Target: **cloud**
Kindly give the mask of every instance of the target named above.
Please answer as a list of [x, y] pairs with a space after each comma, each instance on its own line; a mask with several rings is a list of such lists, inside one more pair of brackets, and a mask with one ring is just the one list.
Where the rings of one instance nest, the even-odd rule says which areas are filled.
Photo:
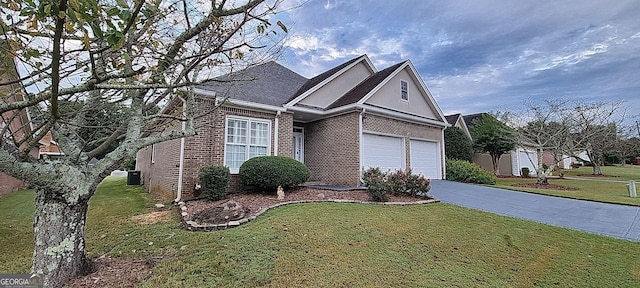
[[312, 76], [366, 52], [379, 70], [408, 58], [412, 61], [445, 112], [449, 109], [467, 113], [488, 111], [499, 106], [510, 105], [514, 107], [528, 99], [550, 97], [570, 97], [586, 99], [600, 99], [607, 97], [635, 100], [640, 83], [640, 57], [637, 53], [640, 42], [640, 21], [636, 20], [640, 12], [640, 3], [634, 0], [606, 1], [579, 1], [575, 0], [549, 1], [455, 0], [445, 2], [423, 0], [375, 1], [310, 1], [291, 15], [295, 22], [291, 29], [295, 33], [287, 47], [289, 57], [296, 59], [290, 67], [302, 74]]

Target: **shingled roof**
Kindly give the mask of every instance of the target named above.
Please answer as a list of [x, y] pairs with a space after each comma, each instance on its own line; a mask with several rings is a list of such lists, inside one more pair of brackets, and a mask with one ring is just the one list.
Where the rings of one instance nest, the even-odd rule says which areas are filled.
[[445, 117], [448, 123], [454, 125], [458, 118], [462, 116], [461, 115], [459, 112], [458, 114], [446, 115]]
[[303, 85], [310, 80], [273, 61], [271, 61], [260, 65], [252, 66], [243, 70], [218, 77], [205, 82], [197, 87], [197, 88], [214, 92], [222, 97], [276, 106], [281, 106], [287, 102]]
[[405, 62], [401, 62], [376, 73], [372, 75], [359, 84], [333, 103], [326, 108], [331, 109], [338, 107], [356, 103], [369, 93], [370, 91], [376, 87], [403, 64]]
[[484, 115], [488, 113], [476, 113], [478, 114], [467, 115], [463, 116], [465, 123], [470, 131], [473, 127], [473, 121], [477, 120], [475, 119], [480, 119]]

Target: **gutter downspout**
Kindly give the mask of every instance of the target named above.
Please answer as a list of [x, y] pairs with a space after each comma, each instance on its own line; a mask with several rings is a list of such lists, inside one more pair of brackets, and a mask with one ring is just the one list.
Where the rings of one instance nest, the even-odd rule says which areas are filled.
[[273, 155], [276, 156], [278, 155], [278, 150], [279, 144], [278, 146], [279, 134], [279, 116], [281, 115], [281, 111], [277, 111], [276, 115], [274, 119], [274, 150]]
[[441, 138], [440, 147], [442, 148], [441, 151], [441, 167], [442, 167], [441, 171], [442, 175], [441, 174], [441, 179], [446, 179], [446, 156], [445, 145], [444, 130], [446, 129], [441, 129]]
[[366, 114], [366, 109], [362, 107], [362, 111], [359, 115], [359, 150], [360, 174], [359, 172], [360, 177], [360, 181], [363, 185], [364, 184], [363, 175], [363, 169], [362, 171], [363, 165], [363, 154], [364, 156], [363, 150], [364, 146], [363, 139], [363, 129], [364, 123], [363, 125], [364, 117], [365, 112]]
[[[185, 143], [185, 139], [183, 136], [180, 140], [180, 145], [179, 164], [177, 192], [176, 200], [175, 198], [174, 203], [178, 203], [181, 201], [182, 191], [182, 187], [184, 167], [184, 157]], [[183, 116], [186, 117], [186, 100], [180, 98], [183, 102]], [[186, 128], [186, 122], [182, 121], [182, 130], [183, 132]]]

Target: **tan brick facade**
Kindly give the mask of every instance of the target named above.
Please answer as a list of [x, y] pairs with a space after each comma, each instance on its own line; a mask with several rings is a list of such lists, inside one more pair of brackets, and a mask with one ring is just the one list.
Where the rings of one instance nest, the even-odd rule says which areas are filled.
[[405, 138], [405, 151], [406, 167], [411, 167], [410, 139], [416, 139], [429, 140], [441, 142], [442, 140], [442, 128], [435, 127], [427, 125], [414, 123], [395, 119], [377, 115], [366, 114], [363, 121], [363, 132], [378, 132], [384, 134], [399, 136]]
[[359, 111], [355, 111], [350, 113], [332, 117], [313, 122], [303, 125], [305, 129], [305, 163], [311, 172], [311, 179], [309, 180], [324, 182], [328, 184], [339, 185], [358, 186], [360, 179], [359, 134]]
[[[278, 155], [292, 157], [293, 151], [292, 143], [293, 123], [293, 115], [289, 113], [263, 112], [240, 107], [223, 106], [203, 114], [196, 121], [197, 135], [185, 139], [182, 190], [182, 199], [187, 199], [199, 196], [200, 192], [194, 189], [198, 180], [198, 172], [202, 167], [210, 165], [224, 165], [225, 128], [227, 116], [234, 116], [265, 120], [270, 123], [271, 136], [270, 153], [274, 156], [275, 142], [275, 118], [278, 117]], [[167, 142], [156, 144], [154, 164], [150, 163], [152, 147], [147, 147], [139, 152], [136, 169], [141, 170], [145, 187], [151, 192], [166, 198], [170, 196], [175, 198], [177, 194], [179, 167], [180, 140], [173, 140]], [[241, 188], [238, 175], [232, 173], [228, 190], [230, 192], [240, 192]], [[212, 99], [198, 99], [198, 105], [203, 111], [215, 106]], [[169, 129], [179, 128], [175, 126]]]
[[[304, 162], [311, 172], [311, 180], [333, 185], [360, 186], [360, 111], [353, 111], [307, 123], [294, 123], [293, 114], [259, 111], [241, 107], [223, 106], [197, 119], [198, 135], [185, 139], [184, 164], [182, 188], [182, 199], [188, 199], [199, 195], [194, 186], [198, 181], [198, 171], [203, 167], [209, 165], [223, 165], [225, 152], [225, 127], [227, 117], [242, 117], [268, 121], [271, 126], [271, 154], [274, 155], [276, 134], [275, 118], [278, 117], [278, 155], [293, 157], [293, 126], [304, 128]], [[146, 163], [144, 159], [150, 159], [151, 147], [139, 151], [138, 166], [143, 171], [142, 176], [149, 191], [159, 195], [175, 197], [177, 192], [177, 184], [179, 164], [180, 139], [155, 145], [155, 164]], [[436, 141], [442, 141], [442, 128], [408, 122], [373, 114], [365, 113], [363, 121], [363, 131], [405, 137], [407, 168], [410, 164], [410, 139], [424, 139]], [[239, 192], [242, 188], [237, 174], [232, 174], [229, 186], [229, 192]], [[213, 102], [209, 100], [200, 100], [199, 105], [203, 107], [213, 107]]]

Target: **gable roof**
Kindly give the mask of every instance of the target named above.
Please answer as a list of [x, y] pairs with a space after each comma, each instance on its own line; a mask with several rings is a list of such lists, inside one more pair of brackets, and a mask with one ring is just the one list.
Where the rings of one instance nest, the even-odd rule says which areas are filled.
[[474, 127], [473, 122], [477, 119], [479, 119], [483, 117], [483, 116], [488, 113], [478, 113], [474, 114], [462, 116], [465, 123], [469, 130], [470, 130]]
[[401, 66], [406, 62], [401, 62], [387, 68], [374, 74], [366, 79], [358, 85], [352, 89], [343, 96], [327, 107], [327, 109], [331, 109], [346, 105], [352, 104], [358, 102], [388, 77]]
[[367, 55], [362, 55], [337, 66], [314, 77], [308, 80], [286, 103], [293, 101], [297, 97], [303, 94], [312, 88], [329, 78], [343, 69], [348, 66], [354, 63]]
[[263, 64], [249, 67], [243, 70], [224, 75], [207, 81], [196, 87], [210, 92], [214, 92], [217, 96], [275, 106], [281, 106], [287, 102], [308, 80], [308, 79], [279, 64], [274, 61], [271, 61]]
[[446, 119], [449, 124], [455, 125], [455, 124], [457, 121], [462, 115], [459, 113], [458, 114], [446, 115], [445, 116]]

